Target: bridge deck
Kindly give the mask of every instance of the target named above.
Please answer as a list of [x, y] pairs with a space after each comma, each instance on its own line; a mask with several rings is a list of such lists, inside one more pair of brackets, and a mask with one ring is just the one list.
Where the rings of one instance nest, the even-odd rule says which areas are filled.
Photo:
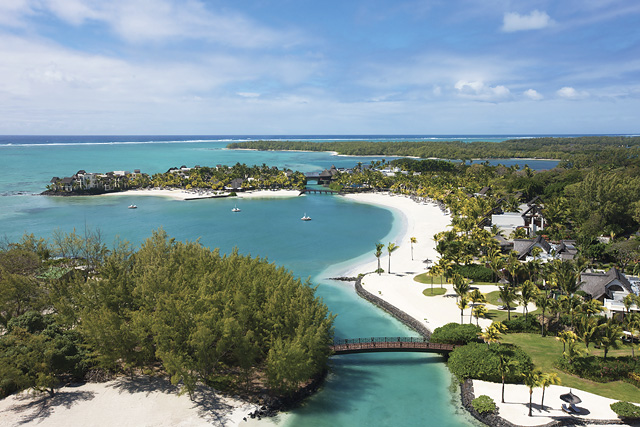
[[401, 337], [393, 338], [377, 338], [362, 338], [336, 341], [331, 348], [335, 355], [360, 353], [381, 352], [420, 352], [443, 353], [449, 353], [458, 346], [450, 344], [431, 343], [424, 338]]

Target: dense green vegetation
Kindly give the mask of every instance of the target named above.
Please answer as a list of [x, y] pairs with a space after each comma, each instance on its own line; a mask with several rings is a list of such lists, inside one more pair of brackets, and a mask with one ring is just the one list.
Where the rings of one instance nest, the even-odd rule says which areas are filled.
[[449, 323], [441, 327], [436, 328], [433, 332], [431, 337], [431, 341], [437, 343], [456, 344], [460, 345], [478, 341], [478, 335], [481, 330], [478, 326], [470, 324]]
[[497, 407], [493, 399], [486, 395], [480, 395], [473, 400], [472, 403], [473, 408], [480, 414], [491, 413], [496, 413]]
[[82, 378], [88, 369], [100, 369], [114, 373], [165, 372], [191, 396], [198, 382], [244, 393], [267, 391], [278, 394], [288, 394], [326, 369], [332, 337], [333, 317], [308, 283], [303, 283], [289, 272], [263, 260], [233, 253], [223, 256], [195, 242], [177, 242], [160, 229], [135, 250], [127, 243], [118, 243], [109, 251], [95, 233], [82, 240], [75, 232], [68, 235], [58, 233], [51, 244], [27, 235], [21, 242], [8, 244], [0, 253], [0, 323], [5, 333], [0, 337], [0, 395], [31, 387], [54, 392], [56, 385], [67, 380]]
[[635, 420], [640, 418], [640, 407], [631, 403], [623, 401], [615, 402], [610, 405], [611, 409], [621, 418], [631, 420]]
[[[496, 344], [471, 343], [455, 349], [451, 354], [448, 361], [449, 370], [460, 380], [469, 378], [497, 382], [501, 382], [504, 374], [505, 383], [520, 383], [522, 374], [532, 369], [533, 365], [530, 356], [519, 347], [505, 344]], [[512, 364], [506, 368], [501, 359], [501, 355]]]
[[511, 158], [536, 158], [569, 159], [571, 165], [581, 164], [591, 156], [596, 155], [607, 158], [609, 162], [623, 162], [627, 159], [637, 159], [639, 153], [640, 137], [619, 137], [591, 136], [589, 137], [563, 138], [553, 138], [549, 137], [525, 139], [516, 139], [499, 142], [426, 141], [416, 142], [410, 141], [386, 142], [364, 141], [327, 142], [293, 141], [253, 141], [230, 143], [226, 148], [235, 149], [327, 151], [334, 151], [344, 155], [364, 156], [368, 155], [387, 156], [410, 156], [422, 158], [436, 157], [442, 159]]

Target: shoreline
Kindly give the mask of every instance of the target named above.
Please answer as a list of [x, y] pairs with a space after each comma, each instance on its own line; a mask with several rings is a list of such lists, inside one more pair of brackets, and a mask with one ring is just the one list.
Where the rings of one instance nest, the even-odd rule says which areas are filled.
[[[427, 270], [423, 259], [437, 260], [433, 235], [450, 225], [450, 216], [442, 212], [435, 203], [417, 203], [409, 197], [379, 193], [361, 193], [342, 196], [354, 202], [378, 205], [393, 212], [393, 225], [383, 241], [385, 248], [380, 259], [384, 273], [378, 275], [372, 272], [377, 268], [377, 261], [373, 254], [376, 242], [371, 242], [371, 252], [331, 266], [319, 273], [318, 277], [327, 278], [337, 275], [350, 276], [371, 272], [362, 279], [362, 286], [370, 293], [409, 315], [423, 326], [431, 330], [450, 322], [460, 323], [460, 311], [456, 305], [451, 285], [442, 286], [447, 290], [444, 296], [424, 297], [421, 292], [431, 285], [413, 281], [414, 276]], [[178, 396], [175, 388], [153, 378], [145, 380], [153, 386], [141, 387], [124, 387], [116, 384], [127, 379], [120, 379], [106, 383], [89, 383], [74, 387], [65, 387], [58, 390], [59, 396], [71, 403], [67, 405], [56, 403], [55, 397], [47, 404], [46, 415], [41, 418], [36, 414], [42, 411], [33, 399], [20, 395], [12, 395], [0, 401], [0, 424], [10, 426], [24, 425], [24, 419], [30, 417], [44, 426], [67, 426], [70, 420], [89, 420], [95, 424], [96, 420], [109, 419], [104, 425], [152, 425], [165, 426], [176, 425], [174, 415], [181, 417], [181, 424], [189, 419], [188, 425], [244, 426], [261, 425], [280, 425], [289, 417], [289, 413], [279, 413], [276, 418], [251, 419], [248, 414], [256, 409], [255, 405], [237, 399], [218, 397], [213, 389], [208, 391], [225, 405], [206, 405], [204, 410], [185, 396]], [[476, 395], [486, 394], [492, 397], [500, 409], [500, 415], [516, 425], [527, 425], [531, 418], [527, 417], [528, 389], [522, 385], [509, 385], [510, 394], [518, 397], [505, 404], [500, 404], [500, 383], [483, 387], [482, 382], [474, 381]], [[608, 413], [610, 399], [594, 395], [590, 398], [589, 417], [579, 417], [586, 422], [600, 419], [616, 419]], [[534, 419], [540, 425], [561, 417], [562, 413], [555, 413], [561, 407], [557, 400], [548, 398], [549, 416], [539, 413]], [[145, 190], [134, 190], [107, 195], [152, 195], [176, 198], [178, 191], [165, 190], [168, 194]], [[388, 273], [388, 254], [385, 247], [389, 240], [400, 246], [391, 256], [391, 273]], [[241, 194], [251, 197], [273, 197], [276, 192], [267, 190]], [[123, 423], [112, 422], [113, 418], [121, 415], [131, 408], [135, 413]], [[464, 323], [477, 320], [470, 318], [468, 308], [464, 314]], [[416, 237], [412, 260], [410, 237]], [[490, 324], [490, 320], [480, 319], [479, 323], [484, 327]], [[480, 289], [484, 292], [491, 291], [493, 287], [485, 285]], [[559, 386], [564, 394], [569, 388]], [[579, 391], [581, 398], [589, 393]], [[538, 397], [539, 390], [533, 391]]]
[[204, 199], [223, 198], [235, 198], [242, 199], [265, 198], [297, 197], [301, 194], [299, 190], [289, 190], [285, 189], [277, 190], [252, 190], [236, 193], [236, 196], [231, 196], [229, 192], [223, 192], [223, 194], [213, 194], [218, 191], [201, 191], [177, 189], [136, 189], [119, 192], [114, 192], [96, 195], [104, 197], [125, 196], [150, 196], [170, 198], [174, 200], [185, 201]]

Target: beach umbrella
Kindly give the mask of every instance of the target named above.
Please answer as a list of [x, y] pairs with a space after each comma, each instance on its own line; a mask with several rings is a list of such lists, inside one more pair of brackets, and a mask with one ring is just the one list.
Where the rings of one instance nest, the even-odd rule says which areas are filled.
[[582, 402], [582, 400], [577, 396], [573, 394], [571, 390], [569, 391], [571, 392], [564, 394], [560, 395], [560, 399], [565, 402], [571, 404], [577, 404]]

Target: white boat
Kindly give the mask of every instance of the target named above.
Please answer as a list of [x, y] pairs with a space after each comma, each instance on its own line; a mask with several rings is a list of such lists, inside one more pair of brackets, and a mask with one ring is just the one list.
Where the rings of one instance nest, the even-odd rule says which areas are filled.
[[242, 210], [236, 207], [238, 206], [235, 206], [232, 210], [232, 212], [239, 212]]
[[129, 204], [128, 209], [137, 209], [137, 206], [134, 204], [130, 205]]
[[306, 212], [303, 217], [302, 216], [301, 220], [306, 221], [310, 221], [311, 219], [312, 218], [308, 216], [307, 217]]

